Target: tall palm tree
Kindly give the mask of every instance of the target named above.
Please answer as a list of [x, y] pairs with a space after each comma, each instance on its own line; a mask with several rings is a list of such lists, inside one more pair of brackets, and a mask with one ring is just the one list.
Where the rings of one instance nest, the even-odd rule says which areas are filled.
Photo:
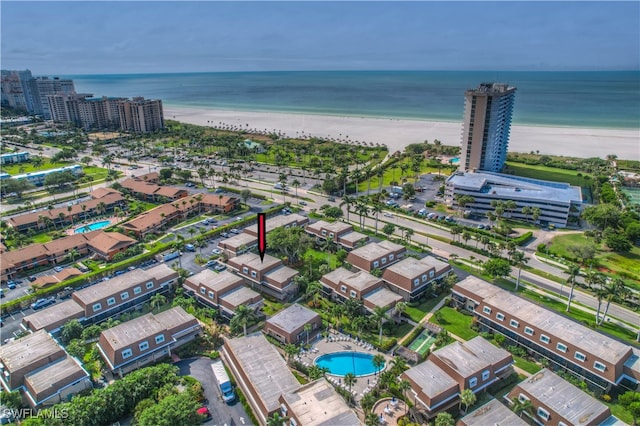
[[363, 216], [367, 217], [369, 213], [370, 212], [369, 207], [366, 203], [362, 202], [356, 204], [356, 211], [359, 215], [360, 219], [360, 226], [361, 230], [364, 230], [364, 223]]
[[571, 277], [567, 281], [567, 283], [571, 283], [571, 285], [569, 297], [566, 311], [569, 312], [572, 300], [574, 289], [576, 282], [576, 277], [580, 271], [580, 267], [574, 264], [569, 266], [565, 272], [567, 274]]
[[298, 198], [298, 195], [297, 190], [301, 185], [301, 183], [296, 179], [294, 179], [291, 185], [294, 187], [295, 191], [295, 197]]
[[297, 346], [293, 344], [289, 344], [285, 345], [284, 350], [287, 356], [287, 360], [289, 364], [290, 363], [292, 358], [300, 353], [300, 348]]
[[72, 264], [80, 255], [79, 251], [77, 249], [73, 248], [67, 253], [65, 257], [69, 259]]
[[379, 374], [380, 370], [381, 370], [385, 363], [385, 358], [381, 354], [377, 354], [372, 358], [372, 363], [374, 367], [376, 370], [376, 374]]
[[518, 269], [515, 291], [517, 292], [519, 287], [521, 272], [522, 269], [525, 265], [528, 262], [529, 258], [525, 256], [524, 252], [520, 251], [515, 251], [513, 255], [513, 260], [514, 264]]
[[375, 214], [375, 235], [379, 234], [378, 233], [378, 227], [379, 213], [383, 211], [383, 207], [382, 204], [375, 202], [371, 208], [371, 213]]
[[626, 288], [622, 279], [616, 277], [612, 279], [610, 283], [605, 287], [606, 293], [607, 301], [603, 315], [598, 324], [598, 325], [602, 325], [606, 318], [611, 301], [619, 294], [625, 292]]
[[405, 415], [406, 413], [408, 408], [406, 392], [411, 388], [411, 386], [410, 382], [404, 379], [403, 379], [398, 382], [397, 386], [398, 390], [402, 393], [405, 403]]
[[247, 334], [247, 325], [255, 319], [255, 313], [252, 309], [245, 305], [241, 305], [236, 308], [233, 319], [238, 325], [242, 325], [244, 334], [245, 337]]
[[350, 211], [350, 207], [356, 202], [355, 198], [347, 195], [345, 194], [342, 199], [341, 203], [338, 205], [341, 207], [346, 205], [347, 218], [347, 222], [350, 222], [349, 215]]
[[311, 323], [306, 323], [303, 328], [306, 334], [306, 344], [309, 345], [309, 337], [313, 327]]
[[374, 311], [373, 312], [373, 317], [376, 322], [378, 322], [379, 326], [379, 344], [382, 344], [382, 332], [383, 324], [386, 319], [388, 319], [387, 312], [386, 308], [382, 307], [375, 307]]
[[349, 388], [349, 392], [351, 393], [352, 386], [357, 382], [357, 379], [355, 375], [351, 372], [350, 372], [346, 374], [345, 374], [344, 378], [345, 386], [346, 384]]
[[408, 244], [411, 244], [411, 239], [414, 234], [414, 230], [410, 228], [406, 228], [404, 232], [405, 235], [404, 236], [405, 239]]
[[152, 311], [158, 308], [167, 302], [167, 298], [162, 294], [158, 293], [156, 294], [150, 298], [150, 307]]
[[521, 418], [523, 413], [531, 415], [534, 411], [534, 407], [530, 400], [526, 399], [513, 398], [511, 408], [516, 414], [518, 414]]

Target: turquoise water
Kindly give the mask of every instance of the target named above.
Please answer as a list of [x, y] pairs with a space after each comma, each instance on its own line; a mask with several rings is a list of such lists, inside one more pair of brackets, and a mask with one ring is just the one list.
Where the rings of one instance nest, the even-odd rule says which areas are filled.
[[348, 373], [352, 373], [356, 376], [360, 376], [372, 374], [376, 372], [376, 369], [373, 364], [373, 355], [357, 352], [338, 352], [320, 356], [315, 360], [315, 364], [319, 366], [328, 368], [331, 374], [342, 376], [346, 375]]
[[74, 79], [76, 90], [80, 93], [90, 92], [97, 96], [142, 96], [161, 99], [167, 105], [217, 109], [228, 109], [338, 115], [382, 117], [461, 122], [464, 106], [464, 91], [486, 81], [505, 82], [517, 87], [516, 102], [513, 120], [514, 124], [617, 128], [640, 128], [640, 71], [567, 72], [459, 71], [319, 71], [315, 72], [248, 72], [66, 76]]
[[92, 223], [75, 229], [74, 233], [84, 233], [104, 228], [110, 225], [110, 221], [106, 220], [108, 221], [101, 221]]
[[453, 164], [457, 164], [459, 163], [459, 159], [458, 157], [454, 157], [449, 161]]

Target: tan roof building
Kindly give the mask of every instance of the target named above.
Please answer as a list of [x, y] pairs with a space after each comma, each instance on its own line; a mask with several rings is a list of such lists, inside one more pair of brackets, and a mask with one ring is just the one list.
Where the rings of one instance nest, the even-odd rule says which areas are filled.
[[[303, 343], [306, 341], [315, 341], [322, 327], [322, 320], [319, 314], [301, 305], [296, 303], [278, 313], [266, 320], [263, 332], [286, 344], [294, 344]], [[311, 324], [311, 329], [308, 334], [304, 326]]]
[[72, 319], [80, 319], [84, 317], [84, 309], [74, 300], [70, 299], [53, 305], [44, 309], [35, 312], [23, 318], [22, 323], [30, 330], [35, 332], [43, 329], [55, 335], [65, 323]]
[[35, 280], [30, 283], [30, 287], [40, 289], [48, 287], [59, 283], [65, 280], [76, 277], [82, 275], [82, 272], [78, 269], [74, 267], [70, 267], [52, 275], [39, 277]]
[[223, 251], [228, 258], [239, 256], [252, 249], [257, 247], [258, 240], [257, 237], [247, 233], [242, 233], [223, 240], [218, 243], [218, 247], [223, 250]]
[[297, 294], [298, 288], [294, 279], [299, 273], [295, 270], [283, 265], [283, 261], [266, 253], [263, 262], [259, 255], [252, 253], [247, 253], [228, 260], [227, 265], [250, 283], [254, 289], [265, 292], [281, 300], [289, 299]]
[[383, 273], [382, 278], [390, 285], [392, 290], [402, 295], [405, 301], [412, 301], [418, 298], [432, 287], [433, 283], [446, 277], [451, 271], [451, 266], [447, 263], [429, 256], [419, 259], [408, 257], [386, 268]]
[[[266, 222], [266, 232], [267, 234], [273, 230], [282, 227], [286, 228], [295, 227], [299, 227], [304, 228], [308, 224], [309, 220], [307, 217], [294, 213], [289, 215], [278, 215], [270, 217]], [[248, 227], [244, 229], [244, 233], [257, 237], [257, 228], [252, 227]]]
[[393, 243], [387, 240], [383, 240], [376, 243], [371, 243], [353, 250], [347, 256], [346, 261], [355, 267], [364, 271], [370, 272], [375, 269], [383, 269], [400, 260], [406, 252], [406, 248], [401, 245]]
[[170, 356], [171, 350], [192, 340], [200, 332], [200, 326], [196, 318], [186, 312], [180, 307], [175, 307], [155, 315], [150, 313], [106, 330], [101, 333], [97, 346], [109, 369], [115, 373], [121, 375], [166, 356]]
[[106, 260], [111, 260], [115, 254], [124, 251], [128, 248], [137, 243], [137, 241], [129, 237], [117, 232], [101, 232], [92, 237], [89, 241], [89, 245], [93, 252], [100, 257]]
[[529, 424], [504, 405], [495, 399], [491, 399], [490, 401], [465, 416], [457, 422], [456, 426], [479, 426], [496, 425], [525, 426]]
[[332, 223], [320, 220], [307, 226], [306, 231], [310, 234], [318, 238], [330, 240], [348, 249], [353, 249], [359, 242], [368, 240], [368, 236], [353, 231], [353, 225], [338, 221]]

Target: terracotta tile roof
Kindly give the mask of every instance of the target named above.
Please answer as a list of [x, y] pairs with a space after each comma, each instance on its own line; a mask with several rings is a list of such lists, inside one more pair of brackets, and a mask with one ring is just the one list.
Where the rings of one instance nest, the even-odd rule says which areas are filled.
[[124, 247], [128, 247], [136, 243], [138, 241], [117, 232], [101, 232], [90, 239], [89, 244], [94, 250], [99, 251], [103, 253], [107, 253], [115, 249]]

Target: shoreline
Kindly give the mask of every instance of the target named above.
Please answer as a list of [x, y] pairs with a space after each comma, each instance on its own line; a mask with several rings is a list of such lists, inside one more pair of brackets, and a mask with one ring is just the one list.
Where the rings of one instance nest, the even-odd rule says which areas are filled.
[[[163, 108], [165, 118], [203, 126], [221, 123], [241, 127], [283, 132], [289, 137], [298, 137], [303, 135], [387, 145], [390, 153], [403, 150], [407, 145], [437, 139], [445, 145], [460, 145], [462, 122], [433, 121], [414, 119], [386, 118], [377, 118], [365, 116], [340, 116], [325, 114], [293, 113], [197, 108], [167, 105]], [[640, 129], [583, 128], [573, 127], [522, 125], [512, 125], [508, 151], [526, 153], [537, 150], [540, 154], [569, 156], [582, 158], [597, 157], [603, 158], [610, 154], [616, 154], [619, 159], [640, 160]]]

